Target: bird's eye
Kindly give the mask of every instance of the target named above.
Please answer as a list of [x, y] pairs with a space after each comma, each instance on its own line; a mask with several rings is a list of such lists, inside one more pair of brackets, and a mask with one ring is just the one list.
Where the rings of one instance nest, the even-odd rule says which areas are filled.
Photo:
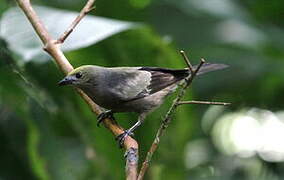
[[78, 79], [82, 77], [82, 74], [79, 72], [75, 74], [76, 78], [78, 78]]

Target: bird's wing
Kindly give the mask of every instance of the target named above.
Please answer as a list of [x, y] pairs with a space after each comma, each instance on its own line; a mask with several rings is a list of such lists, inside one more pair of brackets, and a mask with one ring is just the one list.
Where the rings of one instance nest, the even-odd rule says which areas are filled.
[[151, 72], [151, 77], [150, 84], [141, 92], [135, 97], [138, 98], [139, 98], [147, 96], [155, 93], [165, 88], [170, 86], [183, 79], [189, 75], [189, 71], [186, 69], [181, 69], [177, 70], [171, 69], [162, 68], [150, 67], [145, 67], [138, 69], [141, 71]]
[[148, 67], [143, 67], [141, 68], [137, 68], [121, 69], [117, 70], [115, 69], [111, 76], [111, 84], [109, 84], [111, 94], [114, 94], [120, 98], [118, 99], [125, 101], [129, 101], [141, 98], [148, 96], [165, 88], [183, 79], [187, 76], [189, 72], [185, 69], [179, 70], [166, 69], [162, 68]]
[[144, 71], [139, 71], [138, 68], [112, 68], [110, 72], [107, 76], [106, 78], [106, 82], [108, 82], [108, 88], [107, 88], [109, 95], [116, 98], [120, 101], [127, 101], [136, 97], [142, 91], [147, 89], [147, 86], [149, 86], [151, 81], [151, 73]]
[[[119, 100], [128, 101], [134, 100], [148, 96], [155, 93], [176, 83], [190, 75], [190, 71], [187, 69], [171, 69], [155, 67], [142, 67], [138, 68], [112, 68], [113, 70], [110, 87], [112, 94], [119, 96]], [[198, 72], [197, 75], [203, 74], [208, 72], [217, 70], [222, 69], [227, 67], [227, 65], [221, 64], [215, 64], [205, 63]], [[197, 66], [193, 66], [193, 70], [197, 68]]]

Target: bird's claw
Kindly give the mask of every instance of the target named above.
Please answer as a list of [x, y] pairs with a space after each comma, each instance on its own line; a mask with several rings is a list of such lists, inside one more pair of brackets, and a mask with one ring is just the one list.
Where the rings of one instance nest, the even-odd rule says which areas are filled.
[[103, 112], [98, 115], [97, 120], [98, 121], [97, 124], [98, 128], [100, 125], [100, 123], [102, 123], [104, 119], [109, 118], [109, 119], [113, 119], [114, 120], [113, 112], [110, 110], [106, 110], [108, 111]]
[[129, 136], [133, 137], [134, 135], [134, 133], [133, 132], [129, 130], [125, 130], [124, 132], [116, 137], [115, 140], [118, 141], [120, 149], [121, 148], [123, 147], [123, 144], [127, 136]]

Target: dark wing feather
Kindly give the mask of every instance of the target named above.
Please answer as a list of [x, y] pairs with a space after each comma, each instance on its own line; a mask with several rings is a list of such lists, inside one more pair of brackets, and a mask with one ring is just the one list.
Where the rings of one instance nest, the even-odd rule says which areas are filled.
[[[187, 69], [177, 69], [179, 70], [173, 69], [155, 67], [143, 67], [139, 69], [138, 70], [150, 72], [151, 74], [151, 79], [150, 83], [147, 87], [147, 88], [143, 90], [134, 98], [131, 100], [142, 98], [157, 92], [169, 86], [174, 84], [190, 75], [190, 71]], [[205, 63], [200, 69], [197, 74], [198, 75], [199, 75], [212, 71], [223, 69], [229, 66], [222, 64], [215, 64]], [[197, 67], [198, 66], [193, 66], [194, 71]]]
[[150, 67], [145, 67], [138, 70], [142, 70], [147, 71], [151, 73], [151, 80], [150, 84], [147, 88], [150, 90], [149, 94], [152, 94], [161, 90], [183, 79], [189, 75], [189, 71], [187, 69], [183, 69], [177, 70], [160, 68]]
[[179, 81], [183, 79], [189, 75], [189, 71], [187, 69], [183, 69], [177, 70], [163, 68], [149, 67], [143, 67], [139, 69], [138, 70], [150, 72], [151, 74], [151, 79], [150, 84], [133, 99], [132, 100], [138, 99], [155, 93]]

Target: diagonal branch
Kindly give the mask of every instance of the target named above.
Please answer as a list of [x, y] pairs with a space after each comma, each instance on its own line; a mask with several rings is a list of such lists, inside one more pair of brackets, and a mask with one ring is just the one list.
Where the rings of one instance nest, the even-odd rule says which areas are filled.
[[95, 0], [88, 0], [88, 1], [74, 21], [73, 21], [66, 31], [57, 39], [56, 43], [62, 44], [73, 31], [75, 28], [79, 23], [85, 16], [87, 14], [94, 9], [95, 9], [93, 5], [95, 2]]
[[160, 127], [157, 132], [154, 140], [149, 150], [143, 163], [138, 176], [138, 180], [142, 180], [148, 168], [153, 155], [156, 151], [160, 141], [161, 136], [165, 133], [165, 131], [172, 119], [172, 116], [178, 106], [178, 104], [181, 100], [182, 98], [185, 94], [186, 90], [190, 85], [203, 64], [206, 62], [202, 58], [197, 68], [194, 71], [187, 57], [183, 51], [180, 51], [188, 67], [191, 72], [191, 76], [187, 77], [185, 81], [176, 98], [173, 102], [168, 111], [163, 119]]
[[[52, 39], [46, 28], [34, 10], [29, 0], [16, 0], [19, 6], [25, 14], [29, 20], [37, 34], [40, 38], [44, 45], [44, 50], [48, 52], [54, 59], [59, 68], [66, 74], [67, 74], [74, 69], [67, 59], [60, 48], [60, 45], [57, 40]], [[137, 175], [138, 153], [138, 143], [132, 138], [129, 135], [124, 142], [124, 147], [126, 150], [126, 176], [128, 180], [136, 179]], [[115, 136], [116, 136], [124, 132], [123, 128], [118, 125], [114, 120], [109, 119], [105, 119], [103, 122], [104, 126]], [[89, 97], [80, 90], [76, 89], [77, 91], [89, 106], [95, 114], [100, 114], [101, 110], [99, 106], [92, 101]], [[82, 15], [77, 17], [72, 24], [69, 29], [58, 40], [63, 42], [73, 30], [75, 27], [84, 16], [84, 13]], [[86, 5], [81, 12], [87, 12], [91, 9], [90, 8], [94, 2], [94, 0], [89, 0]]]
[[193, 72], [193, 67], [190, 62], [187, 56], [183, 50], [181, 50], [180, 53], [182, 56], [189, 69], [191, 73], [192, 75], [194, 71]]

